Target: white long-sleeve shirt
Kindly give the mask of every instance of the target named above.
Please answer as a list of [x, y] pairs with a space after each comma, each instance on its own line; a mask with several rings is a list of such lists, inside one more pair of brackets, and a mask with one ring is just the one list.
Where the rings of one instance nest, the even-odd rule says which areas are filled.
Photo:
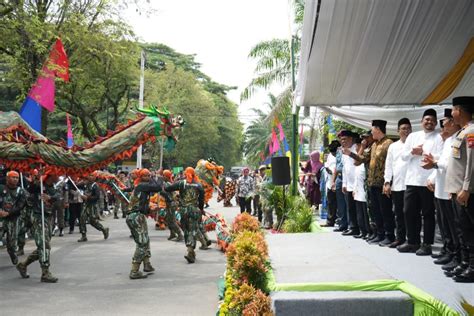
[[384, 177], [384, 183], [391, 182], [391, 190], [397, 192], [406, 190], [405, 180], [407, 168], [406, 169], [407, 162], [403, 160], [401, 156], [404, 149], [404, 143], [400, 140], [393, 143], [389, 146], [386, 159]]
[[449, 193], [445, 192], [446, 169], [447, 165], [451, 152], [451, 148], [454, 136], [451, 136], [444, 141], [442, 152], [439, 159], [437, 163], [439, 169], [434, 169], [431, 174], [429, 178], [430, 182], [434, 183], [435, 187], [434, 194], [436, 198], [446, 200], [450, 200]]
[[441, 136], [435, 131], [427, 133], [422, 131], [412, 133], [407, 137], [402, 154], [402, 159], [407, 162], [407, 169], [405, 181], [405, 185], [410, 186], [420, 186], [425, 187], [427, 183], [427, 180], [432, 171], [421, 168], [423, 157], [418, 155], [412, 155], [411, 151], [415, 147], [422, 145], [423, 154], [432, 154], [437, 159], [442, 150], [443, 142]]
[[361, 165], [355, 167], [355, 187], [353, 192], [354, 194], [354, 200], [356, 201], [363, 202], [367, 202], [365, 187], [366, 173], [365, 165], [361, 163]]
[[[351, 192], [354, 190], [355, 186], [355, 170], [354, 159], [347, 155], [343, 155], [343, 170], [342, 174], [343, 180], [342, 178], [343, 184], [341, 186], [346, 187], [347, 191]], [[354, 144], [351, 148], [352, 152], [356, 153], [356, 145]]]
[[332, 174], [328, 174], [326, 185], [327, 190], [331, 190], [331, 189], [333, 182], [333, 175], [335, 171], [336, 167], [336, 157], [332, 154], [331, 153], [327, 156], [327, 160], [324, 166], [326, 166], [324, 167], [332, 172]]

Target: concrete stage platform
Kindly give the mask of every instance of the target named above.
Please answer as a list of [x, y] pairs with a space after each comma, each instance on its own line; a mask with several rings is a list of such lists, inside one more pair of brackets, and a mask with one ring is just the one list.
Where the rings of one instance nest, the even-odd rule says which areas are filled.
[[[456, 309], [461, 294], [470, 302], [474, 302], [474, 285], [456, 283], [444, 275], [439, 265], [435, 265], [431, 257], [420, 257], [413, 254], [402, 254], [393, 249], [368, 244], [362, 240], [332, 232], [327, 233], [283, 234], [267, 234], [266, 238], [276, 283], [308, 283], [369, 281], [385, 279], [405, 280]], [[272, 293], [272, 302], [276, 315], [413, 315], [413, 305], [408, 295], [399, 291], [375, 292], [358, 291], [342, 292], [304, 292], [282, 291]]]

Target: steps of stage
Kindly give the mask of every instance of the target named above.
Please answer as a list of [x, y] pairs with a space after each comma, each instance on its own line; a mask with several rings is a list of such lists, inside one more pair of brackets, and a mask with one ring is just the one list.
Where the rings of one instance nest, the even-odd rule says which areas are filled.
[[408, 295], [398, 291], [374, 292], [357, 291], [345, 292], [338, 291], [322, 292], [275, 292], [271, 294], [272, 306], [276, 316], [313, 316], [340, 315], [363, 316], [377, 316], [381, 315], [388, 316], [413, 315], [413, 305]]
[[[380, 268], [370, 260], [354, 251], [351, 246], [343, 242], [333, 234], [329, 233], [309, 234], [267, 234], [266, 238], [269, 246], [269, 252], [276, 283], [316, 283], [385, 280], [393, 278], [390, 274]], [[413, 303], [408, 295], [399, 291], [386, 291], [382, 292], [370, 291], [346, 291], [312, 292], [280, 291], [271, 293], [273, 307], [276, 315], [329, 315], [413, 315]]]

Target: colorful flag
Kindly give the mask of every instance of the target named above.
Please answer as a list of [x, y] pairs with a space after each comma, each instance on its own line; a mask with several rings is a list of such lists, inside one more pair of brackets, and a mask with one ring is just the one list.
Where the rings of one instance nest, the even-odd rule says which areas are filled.
[[279, 151], [281, 153], [280, 149], [280, 145], [275, 131], [272, 127], [272, 137], [273, 147], [273, 151], [275, 152]]
[[69, 81], [69, 66], [67, 57], [62, 43], [60, 39], [57, 39], [55, 44], [36, 82], [32, 87], [28, 95], [19, 112], [21, 116], [32, 128], [41, 133], [41, 106], [51, 112], [54, 111], [55, 85], [55, 76], [60, 78], [65, 81]]
[[66, 112], [67, 130], [67, 147], [70, 148], [74, 146], [74, 143], [72, 129], [69, 114], [67, 113]]
[[279, 122], [277, 126], [279, 130], [279, 133], [280, 141], [283, 141], [285, 138], [284, 130], [283, 130], [281, 122], [280, 124]]

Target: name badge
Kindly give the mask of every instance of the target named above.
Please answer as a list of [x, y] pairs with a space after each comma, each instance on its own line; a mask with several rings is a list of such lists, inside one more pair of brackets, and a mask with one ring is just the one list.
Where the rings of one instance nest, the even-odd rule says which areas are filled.
[[452, 148], [452, 157], [458, 159], [462, 158], [461, 157], [461, 151], [462, 139], [457, 138], [453, 141]]

